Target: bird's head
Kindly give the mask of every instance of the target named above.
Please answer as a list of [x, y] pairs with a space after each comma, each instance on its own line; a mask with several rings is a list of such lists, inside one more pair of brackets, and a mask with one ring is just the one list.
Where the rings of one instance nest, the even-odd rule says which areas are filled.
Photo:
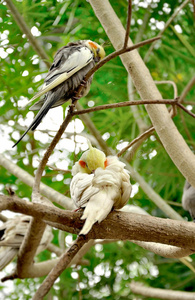
[[104, 58], [105, 56], [105, 52], [103, 47], [96, 43], [90, 40], [87, 40], [86, 43], [87, 47], [94, 53], [94, 58], [95, 62], [97, 62]]
[[100, 167], [100, 168], [105, 169], [107, 165], [107, 162], [105, 154], [101, 151], [97, 149], [92, 147], [92, 146], [89, 141], [88, 143], [89, 145], [89, 150], [83, 153], [79, 161], [80, 170], [81, 172], [90, 174], [94, 172], [96, 169]]

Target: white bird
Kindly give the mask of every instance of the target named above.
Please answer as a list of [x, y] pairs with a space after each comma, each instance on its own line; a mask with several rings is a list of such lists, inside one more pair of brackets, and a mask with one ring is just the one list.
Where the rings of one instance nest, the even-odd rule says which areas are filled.
[[[26, 134], [30, 130], [34, 131], [40, 123], [44, 116], [46, 115], [50, 108], [53, 108], [63, 104], [67, 101], [71, 99], [73, 100], [77, 93], [78, 89], [83, 82], [85, 75], [94, 67], [96, 62], [97, 62], [105, 57], [105, 52], [102, 46], [90, 40], [82, 40], [78, 41], [69, 43], [65, 46], [58, 50], [56, 54], [52, 65], [45, 79], [44, 84], [42, 88], [30, 101], [31, 102], [41, 96], [45, 94], [45, 96], [33, 105], [30, 109], [34, 111], [39, 110], [35, 118], [28, 128], [17, 142], [13, 146], [13, 147], [17, 145]], [[79, 96], [77, 94], [77, 99], [87, 95], [89, 91], [93, 76], [93, 74], [84, 85], [84, 86]]]
[[[23, 240], [28, 228], [31, 218], [30, 216], [16, 216], [12, 219], [10, 219], [4, 223], [0, 227], [0, 270], [4, 269], [16, 256], [18, 253]], [[47, 226], [45, 230], [40, 243], [37, 249], [36, 254], [36, 255], [45, 250], [53, 238], [52, 229], [50, 226]]]
[[189, 211], [190, 214], [193, 220], [195, 221], [195, 188], [191, 186], [191, 184], [186, 180], [183, 190], [182, 201], [182, 205], [185, 210]]
[[103, 221], [113, 208], [118, 209], [122, 208], [128, 201], [131, 193], [132, 188], [129, 180], [130, 178], [127, 170], [124, 169], [125, 165], [124, 163], [120, 162], [116, 156], [108, 156], [107, 158], [103, 152], [93, 147], [89, 143], [89, 150], [83, 153], [79, 161], [73, 166], [72, 171], [73, 177], [70, 186], [71, 197], [78, 208], [85, 208], [81, 219], [86, 220], [80, 234], [86, 235], [90, 230], [94, 223]]

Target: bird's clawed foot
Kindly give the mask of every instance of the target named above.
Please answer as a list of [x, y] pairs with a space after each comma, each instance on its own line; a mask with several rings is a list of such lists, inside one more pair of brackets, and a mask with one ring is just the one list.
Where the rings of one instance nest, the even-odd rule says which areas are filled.
[[84, 79], [83, 79], [80, 84], [81, 86], [86, 87], [87, 83], [88, 82]]

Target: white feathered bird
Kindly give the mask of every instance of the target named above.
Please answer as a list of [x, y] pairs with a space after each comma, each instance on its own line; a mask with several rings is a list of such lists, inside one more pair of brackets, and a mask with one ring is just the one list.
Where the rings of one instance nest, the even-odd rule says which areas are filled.
[[[30, 130], [34, 131], [40, 123], [44, 116], [46, 115], [50, 108], [53, 108], [63, 104], [67, 101], [74, 98], [80, 85], [82, 84], [85, 76], [95, 65], [95, 63], [105, 57], [105, 52], [102, 46], [90, 40], [82, 40], [78, 41], [69, 43], [65, 46], [58, 50], [56, 54], [52, 65], [45, 79], [44, 84], [42, 88], [30, 101], [30, 102], [45, 94], [45, 96], [33, 105], [30, 109], [34, 111], [39, 110], [35, 118], [28, 128], [17, 142], [13, 146], [13, 147], [17, 145], [26, 134]], [[91, 76], [85, 84], [78, 98], [85, 96], [89, 91], [93, 76]]]
[[73, 177], [70, 186], [71, 197], [74, 201], [76, 206], [79, 208], [85, 208], [81, 219], [86, 219], [86, 220], [80, 234], [86, 235], [90, 230], [94, 223], [103, 221], [113, 208], [118, 209], [122, 208], [128, 201], [131, 193], [132, 188], [129, 180], [130, 178], [127, 170], [124, 169], [125, 165], [124, 163], [120, 162], [116, 156], [108, 156], [107, 158], [103, 152], [93, 147], [89, 143], [89, 150], [83, 153], [79, 161], [73, 166], [72, 171]]
[[[30, 216], [16, 216], [12, 219], [10, 219], [4, 223], [0, 227], [0, 270], [4, 269], [16, 256], [18, 253], [23, 240], [28, 228], [31, 218]], [[52, 229], [50, 226], [47, 226], [42, 237], [39, 247], [37, 248], [36, 255], [45, 250], [53, 238]]]

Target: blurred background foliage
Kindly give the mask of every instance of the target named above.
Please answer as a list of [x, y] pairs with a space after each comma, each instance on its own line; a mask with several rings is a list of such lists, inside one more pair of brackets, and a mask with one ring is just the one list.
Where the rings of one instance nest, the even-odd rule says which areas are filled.
[[[23, 169], [33, 175], [44, 152], [61, 123], [66, 112], [67, 104], [62, 107], [51, 110], [34, 134], [30, 132], [15, 149], [10, 148], [30, 123], [34, 115], [25, 105], [43, 82], [47, 69], [15, 22], [4, 1], [0, 1], [0, 70], [0, 131], [1, 137], [0, 152]], [[132, 279], [144, 282], [154, 287], [171, 288], [194, 291], [193, 282], [195, 275], [186, 267], [177, 260], [163, 258], [146, 251], [130, 242], [119, 242], [102, 245], [97, 245], [84, 256], [91, 263], [87, 266], [80, 266], [66, 270], [56, 282], [54, 287], [45, 299], [135, 299], [130, 290], [129, 283]], [[107, 55], [114, 50], [88, 1], [71, 0], [61, 1], [36, 1], [24, 0], [14, 2], [31, 31], [50, 58], [50, 62], [58, 49], [71, 41], [82, 39], [90, 39], [104, 45]], [[195, 63], [193, 5], [189, 2], [173, 21], [164, 33], [161, 40], [157, 42], [146, 63], [155, 81], [170, 80], [176, 83], [179, 95], [193, 76]], [[184, 217], [190, 217], [178, 204], [180, 204], [184, 179], [167, 154], [155, 132], [137, 150], [130, 163], [143, 177], [157, 193], [167, 201], [173, 201], [173, 208]], [[50, 187], [68, 196], [71, 172], [55, 171], [55, 167], [70, 171], [72, 166], [86, 148], [85, 134], [90, 132], [76, 117], [57, 146], [49, 162], [50, 167], [46, 168], [42, 181]], [[105, 65], [95, 74], [90, 93], [79, 101], [85, 108], [102, 104], [128, 101], [127, 73], [118, 57]], [[135, 42], [156, 36], [182, 1], [134, 0], [132, 6], [131, 39]], [[140, 131], [131, 108], [127, 107], [90, 113], [91, 119], [109, 146], [116, 150], [120, 149], [139, 135]], [[9, 294], [9, 299], [25, 299], [29, 299], [43, 279], [14, 280], [11, 294], [2, 284], [0, 292], [5, 299]], [[0, 171], [0, 188], [2, 193], [6, 193], [6, 186], [11, 186], [16, 192], [18, 196], [30, 199], [31, 189], [1, 166]], [[174, 120], [177, 127], [189, 146], [194, 152], [195, 142], [194, 119], [180, 110]], [[135, 191], [131, 203], [140, 206], [153, 216], [166, 217], [138, 187]], [[111, 1], [112, 6], [125, 27], [127, 12], [127, 0]], [[157, 86], [165, 99], [170, 99], [174, 97], [172, 84], [162, 84]], [[139, 105], [138, 111], [146, 126], [150, 126], [151, 122], [144, 107]], [[195, 92], [192, 88], [185, 100], [188, 104], [191, 111], [195, 102]], [[144, 58], [151, 45], [147, 45], [139, 49], [140, 55]], [[50, 254], [44, 252], [38, 256], [40, 261], [50, 258]], [[54, 230], [55, 238], [54, 243], [58, 243], [58, 231]], [[65, 233], [66, 240], [71, 241], [74, 237]], [[133, 99], [139, 99], [139, 95], [133, 90]]]

